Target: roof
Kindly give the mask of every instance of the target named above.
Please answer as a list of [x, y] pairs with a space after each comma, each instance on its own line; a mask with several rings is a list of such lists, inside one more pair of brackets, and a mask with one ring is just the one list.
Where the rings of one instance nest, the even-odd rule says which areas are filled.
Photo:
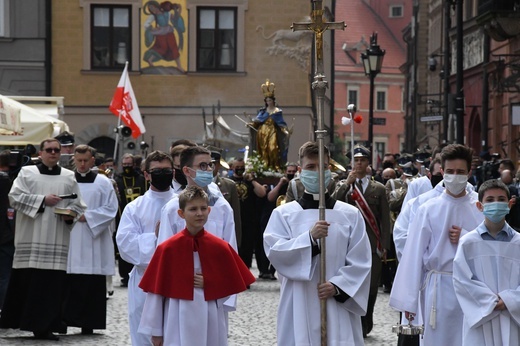
[[[400, 73], [399, 68], [406, 60], [406, 48], [401, 36], [396, 37], [394, 33], [399, 32], [404, 28], [397, 28], [396, 25], [402, 25], [403, 19], [396, 21], [390, 17], [383, 18], [363, 0], [337, 1], [335, 17], [336, 21], [345, 21], [347, 27], [344, 31], [336, 30], [335, 35], [335, 71], [358, 71], [363, 68], [360, 58], [360, 53], [365, 52], [370, 43], [370, 37], [374, 31], [378, 34], [377, 41], [381, 48], [386, 51], [383, 63], [383, 73]], [[346, 53], [343, 48], [345, 43]], [[405, 9], [404, 14], [408, 13]]]

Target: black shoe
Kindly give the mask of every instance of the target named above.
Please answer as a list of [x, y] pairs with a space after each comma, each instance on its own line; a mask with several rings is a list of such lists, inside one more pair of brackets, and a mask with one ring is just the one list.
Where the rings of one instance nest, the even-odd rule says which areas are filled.
[[59, 336], [55, 335], [51, 332], [45, 331], [47, 332], [33, 332], [35, 339], [42, 340], [48, 340], [57, 341], [59, 340]]
[[82, 328], [81, 334], [84, 335], [92, 335], [93, 333], [93, 329], [87, 328]]
[[108, 291], [108, 296], [113, 296], [114, 293], [113, 289], [112, 291]]

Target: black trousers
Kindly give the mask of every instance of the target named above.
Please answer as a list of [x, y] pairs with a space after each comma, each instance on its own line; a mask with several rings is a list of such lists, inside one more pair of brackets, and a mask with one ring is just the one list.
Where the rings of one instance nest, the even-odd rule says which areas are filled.
[[62, 308], [65, 295], [66, 281], [66, 272], [59, 270], [49, 270], [29, 268], [22, 269], [12, 269], [11, 276], [0, 320], [0, 328], [12, 328], [35, 332], [51, 332], [66, 333], [66, 325], [62, 323]]
[[92, 329], [106, 329], [106, 314], [107, 310], [106, 301], [106, 275], [67, 274], [67, 280], [68, 290], [65, 302], [64, 315], [64, 320], [68, 326]]

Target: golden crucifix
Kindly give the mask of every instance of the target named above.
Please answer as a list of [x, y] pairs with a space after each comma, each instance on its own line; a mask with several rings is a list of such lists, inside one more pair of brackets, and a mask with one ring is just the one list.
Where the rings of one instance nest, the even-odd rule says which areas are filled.
[[323, 16], [324, 12], [322, 6], [322, 0], [311, 0], [312, 5], [312, 9], [311, 16], [312, 22], [296, 23], [292, 24], [291, 28], [293, 31], [312, 30], [315, 34], [315, 45], [316, 57], [317, 61], [323, 61], [323, 33], [327, 30], [339, 29], [343, 30], [346, 26], [345, 21], [339, 22], [327, 22], [323, 20]]
[[[312, 84], [312, 89], [316, 91], [317, 100], [316, 104], [317, 120], [317, 127], [316, 136], [319, 148], [319, 183], [320, 187], [319, 194], [319, 221], [325, 220], [325, 188], [324, 167], [325, 163], [324, 150], [324, 138], [327, 132], [324, 125], [324, 104], [327, 85], [324, 74], [323, 61], [323, 35], [326, 30], [340, 29], [344, 30], [347, 25], [343, 22], [327, 22], [322, 19], [324, 13], [321, 0], [311, 0], [312, 8], [311, 16], [312, 22], [304, 23], [294, 23], [291, 27], [293, 31], [310, 30], [314, 32], [315, 50], [316, 57], [314, 82]], [[326, 300], [320, 300], [321, 332], [321, 346], [327, 346], [327, 311]], [[326, 271], [326, 238], [321, 238], [320, 243], [320, 284], [327, 282]]]

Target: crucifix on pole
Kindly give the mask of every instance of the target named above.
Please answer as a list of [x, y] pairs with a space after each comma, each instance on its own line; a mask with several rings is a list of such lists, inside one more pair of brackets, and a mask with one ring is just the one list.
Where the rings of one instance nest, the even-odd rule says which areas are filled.
[[[321, 0], [311, 0], [311, 5], [312, 9], [311, 16], [311, 22], [297, 23], [293, 23], [291, 27], [292, 31], [297, 31], [310, 30], [314, 32], [315, 58], [315, 74], [312, 89], [316, 91], [317, 99], [316, 105], [317, 119], [317, 126], [316, 137], [319, 148], [319, 183], [320, 187], [319, 194], [319, 220], [325, 220], [325, 205], [324, 166], [325, 162], [324, 153], [324, 138], [327, 132], [324, 128], [324, 109], [325, 95], [327, 84], [324, 73], [323, 58], [323, 35], [326, 30], [330, 30], [339, 29], [344, 30], [347, 25], [343, 22], [326, 22], [323, 18], [323, 8]], [[327, 319], [326, 300], [320, 300], [321, 329], [321, 346], [327, 346]], [[320, 284], [326, 282], [326, 246], [325, 237], [320, 240]]]

